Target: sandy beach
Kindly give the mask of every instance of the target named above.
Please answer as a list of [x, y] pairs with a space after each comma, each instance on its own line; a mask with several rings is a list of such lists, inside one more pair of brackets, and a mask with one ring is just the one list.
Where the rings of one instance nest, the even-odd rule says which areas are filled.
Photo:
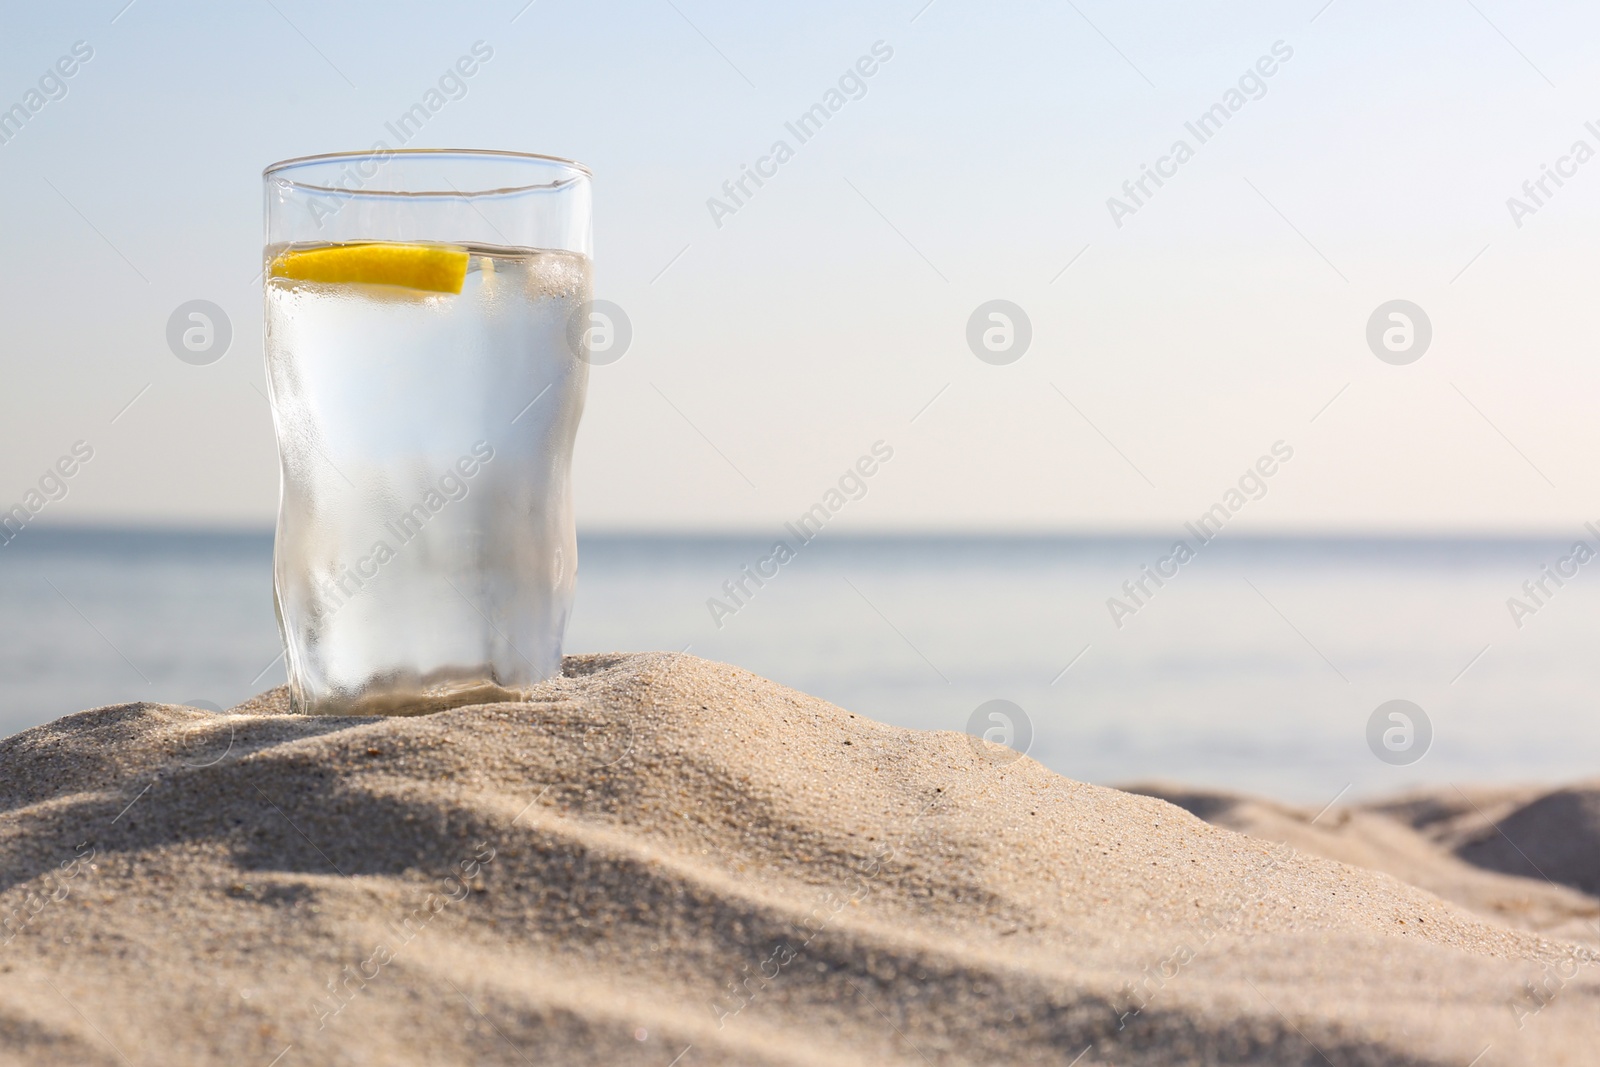
[[129, 704], [82, 712], [0, 741], [0, 1062], [22, 1064], [643, 1064], [1418, 1064], [1592, 1064], [1600, 1029], [1600, 787], [1439, 790], [1318, 811], [1161, 783], [1121, 791], [1078, 783], [967, 735], [890, 728], [738, 669], [686, 655], [651, 653], [572, 657], [532, 701], [383, 719], [289, 717], [281, 689], [221, 714], [173, 705]]

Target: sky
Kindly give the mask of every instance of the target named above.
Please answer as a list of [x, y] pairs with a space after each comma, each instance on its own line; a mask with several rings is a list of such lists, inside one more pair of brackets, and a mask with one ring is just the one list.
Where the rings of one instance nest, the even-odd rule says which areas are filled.
[[[594, 368], [573, 471], [580, 530], [766, 530], [805, 512], [880, 441], [893, 452], [836, 527], [848, 531], [1174, 531], [1226, 497], [1264, 457], [1278, 457], [1229, 528], [1243, 532], [1573, 532], [1599, 517], [1594, 235], [1600, 208], [1600, 74], [1588, 52], [1600, 14], [1571, 3], [1517, 6], [1503, 0], [1265, 3], [962, 2], [723, 4], [700, 0], [383, 5], [244, 0], [230, 4], [115, 1], [15, 6], [0, 16], [0, 107], [39, 105], [0, 145], [0, 509], [20, 500], [83, 441], [90, 449], [40, 522], [265, 528], [273, 520], [278, 476], [260, 343], [261, 168], [279, 158], [367, 147], [475, 46], [492, 53], [410, 144], [531, 151], [580, 160], [595, 172], [596, 295], [626, 309], [634, 335], [621, 360]], [[168, 318], [193, 299], [222, 307], [233, 335], [225, 356], [205, 366], [179, 360], [167, 343]], [[794, 152], [731, 211], [723, 188], [781, 139]], [[988, 302], [1012, 307], [1011, 349], [983, 350]], [[829, 99], [843, 102], [804, 144], [784, 125]]]

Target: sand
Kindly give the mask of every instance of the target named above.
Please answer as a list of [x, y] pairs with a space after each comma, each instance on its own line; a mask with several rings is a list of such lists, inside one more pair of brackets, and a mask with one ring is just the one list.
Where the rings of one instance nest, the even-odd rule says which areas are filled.
[[964, 735], [889, 728], [734, 668], [677, 654], [577, 656], [530, 701], [387, 719], [291, 718], [281, 690], [224, 713], [134, 703], [84, 712], [0, 741], [0, 1064], [125, 1064], [852, 1064], [1592, 1064], [1600, 1044], [1600, 968], [1581, 928], [1594, 856], [1574, 837], [1594, 824], [1593, 789], [1509, 798], [1496, 811], [1539, 842], [1567, 885], [1520, 876], [1463, 809], [1437, 797], [1310, 815], [1223, 796], [1205, 814], [1248, 821], [1240, 834], [1153, 797], [1078, 783]]
[[1389, 874], [1506, 925], [1600, 948], [1600, 899], [1586, 891], [1600, 858], [1600, 825], [1584, 822], [1567, 798], [1578, 790], [1519, 789], [1490, 790], [1443, 787], [1396, 798], [1318, 811], [1256, 798], [1162, 784], [1136, 784], [1126, 789], [1165, 799], [1219, 826], [1270, 840], [1287, 842], [1298, 851]]

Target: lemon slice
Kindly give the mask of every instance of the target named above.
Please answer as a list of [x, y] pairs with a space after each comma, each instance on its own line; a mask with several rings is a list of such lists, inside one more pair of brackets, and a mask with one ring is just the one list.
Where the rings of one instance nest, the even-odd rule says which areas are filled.
[[416, 290], [459, 294], [462, 290], [470, 256], [467, 251], [446, 246], [384, 242], [373, 242], [284, 251], [271, 264], [270, 272], [273, 277], [325, 283], [361, 283], [394, 286]]

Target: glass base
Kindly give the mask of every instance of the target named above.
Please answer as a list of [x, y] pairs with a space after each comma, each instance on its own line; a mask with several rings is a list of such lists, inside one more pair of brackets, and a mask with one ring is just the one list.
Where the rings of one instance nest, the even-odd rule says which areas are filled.
[[509, 687], [484, 679], [481, 673], [447, 670], [432, 673], [428, 678], [410, 680], [410, 685], [398, 679], [373, 681], [353, 693], [334, 692], [314, 701], [291, 684], [289, 707], [290, 714], [337, 716], [403, 716], [424, 715], [471, 705], [526, 702], [534, 689]]

